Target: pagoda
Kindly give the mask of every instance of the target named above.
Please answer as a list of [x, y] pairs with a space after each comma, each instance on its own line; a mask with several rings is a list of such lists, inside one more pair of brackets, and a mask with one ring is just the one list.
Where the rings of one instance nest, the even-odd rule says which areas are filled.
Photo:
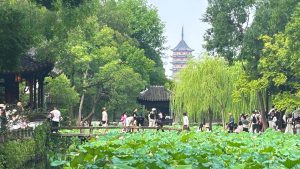
[[173, 53], [171, 57], [172, 57], [172, 62], [171, 62], [173, 66], [171, 70], [172, 70], [172, 77], [180, 70], [186, 66], [188, 59], [189, 61], [191, 57], [192, 59], [192, 53], [194, 50], [189, 47], [184, 40], [184, 33], [183, 28], [182, 26], [182, 31], [181, 40], [177, 46], [173, 49], [172, 48]]

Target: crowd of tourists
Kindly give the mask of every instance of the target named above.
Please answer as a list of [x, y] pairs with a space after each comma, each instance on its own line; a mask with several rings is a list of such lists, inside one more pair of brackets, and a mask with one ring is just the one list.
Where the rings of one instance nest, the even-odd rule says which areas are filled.
[[[299, 110], [296, 110], [290, 113], [286, 114], [279, 111], [273, 106], [269, 112], [267, 113], [266, 118], [268, 123], [268, 127], [273, 129], [274, 130], [281, 131], [285, 133], [295, 133], [300, 134], [300, 121]], [[243, 131], [248, 132], [259, 133], [263, 131], [263, 126], [262, 117], [260, 112], [256, 110], [254, 110], [250, 116], [247, 114], [242, 114], [236, 124], [232, 115], [233, 114], [229, 114], [229, 121], [227, 124], [228, 132], [230, 133], [234, 133], [232, 132], [238, 133]]]
[[17, 102], [16, 106], [14, 106], [6, 104], [0, 104], [0, 130], [3, 131], [8, 130], [23, 129], [29, 126], [29, 121], [24, 114], [24, 109], [21, 102]]
[[[120, 125], [124, 127], [122, 130], [124, 132], [131, 132], [135, 130], [134, 128], [136, 127], [145, 126], [145, 122], [147, 121], [148, 123], [148, 127], [154, 127], [158, 129], [156, 130], [160, 130], [164, 131], [163, 129], [166, 119], [170, 119], [170, 117], [165, 115], [163, 112], [157, 111], [157, 109], [156, 108], [152, 108], [145, 116], [145, 114], [141, 112], [139, 113], [137, 108], [135, 108], [132, 112], [128, 112], [126, 111], [121, 114], [120, 119]], [[102, 109], [100, 126], [107, 127], [108, 125], [108, 115], [107, 110], [104, 106]], [[135, 129], [138, 130], [138, 129], [139, 128]]]

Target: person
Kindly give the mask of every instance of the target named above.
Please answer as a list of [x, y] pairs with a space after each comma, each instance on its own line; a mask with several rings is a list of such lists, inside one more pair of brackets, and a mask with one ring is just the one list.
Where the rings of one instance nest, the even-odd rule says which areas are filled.
[[183, 130], [187, 130], [190, 131], [189, 124], [189, 120], [186, 112], [184, 113], [183, 114]]
[[163, 132], [164, 132], [163, 125], [163, 113], [162, 112], [158, 112], [160, 113], [158, 114], [156, 120], [157, 118], [156, 122], [158, 127], [157, 130], [158, 132], [160, 128], [162, 131]]
[[134, 122], [134, 126], [137, 126], [137, 119], [138, 115], [137, 112], [138, 114], [138, 109], [136, 107], [133, 112]]
[[198, 128], [197, 132], [203, 132], [203, 127], [204, 127], [203, 123], [200, 123], [200, 124]]
[[244, 115], [242, 121], [241, 120], [243, 127], [243, 131], [248, 132], [249, 132], [249, 123], [250, 123], [248, 119], [248, 115], [246, 115], [248, 114]]
[[228, 129], [229, 129], [228, 133], [233, 133], [234, 127], [234, 119], [231, 113], [229, 113], [229, 118]]
[[234, 133], [239, 133], [243, 131], [243, 125], [242, 121], [239, 121], [237, 128], [234, 130]]
[[286, 119], [286, 123], [287, 125], [286, 126], [285, 133], [289, 133], [293, 134], [293, 123], [292, 114], [288, 114]]
[[255, 132], [258, 133], [259, 131], [259, 126], [258, 122], [259, 124], [258, 120], [260, 120], [258, 118], [257, 111], [253, 111], [250, 120], [251, 118], [251, 125], [250, 125], [252, 128], [252, 132], [255, 133]]
[[267, 118], [268, 116], [268, 122], [269, 128], [273, 128], [273, 119], [275, 116], [275, 109], [272, 105], [272, 109], [269, 111]]
[[292, 112], [293, 126], [293, 128], [295, 131], [294, 130], [295, 134], [300, 134], [300, 116], [299, 109], [296, 109], [296, 110]]
[[50, 113], [52, 118], [51, 119], [52, 127], [56, 128], [57, 129], [52, 129], [53, 134], [54, 133], [58, 132], [57, 126], [58, 128], [61, 117], [61, 112], [56, 108], [58, 107], [54, 107], [52, 111]]
[[137, 117], [137, 126], [144, 126], [144, 118], [143, 113], [139, 113], [141, 114]]
[[101, 123], [103, 127], [107, 127], [108, 125], [108, 116], [107, 112], [106, 107], [103, 107], [102, 110], [102, 116]]
[[131, 128], [129, 128], [134, 126], [134, 117], [132, 116], [130, 116], [126, 118], [125, 126], [126, 130], [126, 132], [131, 132], [134, 130]]
[[156, 111], [155, 113], [156, 109], [157, 108], [152, 108], [152, 111], [149, 112], [148, 117], [149, 123], [149, 127], [155, 127], [155, 117]]
[[271, 127], [272, 129], [277, 130], [278, 126], [277, 128], [278, 121], [277, 116], [274, 116], [272, 119], [272, 123], [271, 124], [272, 126]]
[[127, 111], [123, 112], [120, 118], [120, 121], [124, 127], [125, 125], [125, 124], [127, 116], [127, 112], [125, 112]]
[[123, 127], [124, 127], [122, 130], [122, 132], [126, 132], [126, 124], [127, 112], [125, 112], [127, 111], [123, 112], [120, 118], [120, 122], [121, 122]]
[[7, 120], [5, 112], [6, 111], [2, 108], [0, 108], [0, 132], [3, 131], [5, 131], [6, 130]]
[[22, 114], [24, 112], [24, 108], [23, 107], [22, 102], [18, 101], [16, 105], [16, 107], [18, 114]]

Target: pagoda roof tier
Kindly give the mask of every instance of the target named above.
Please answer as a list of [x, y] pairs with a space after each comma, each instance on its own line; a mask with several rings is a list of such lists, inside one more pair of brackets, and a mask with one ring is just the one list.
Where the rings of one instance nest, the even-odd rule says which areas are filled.
[[170, 70], [174, 71], [178, 71], [182, 69], [183, 68], [171, 68]]
[[171, 55], [172, 58], [189, 58], [189, 56], [187, 55]]
[[171, 61], [172, 64], [186, 64], [188, 62], [186, 61]]
[[177, 46], [173, 49], [172, 50], [173, 52], [182, 51], [186, 51], [190, 52], [195, 51], [189, 47], [183, 39], [182, 39]]

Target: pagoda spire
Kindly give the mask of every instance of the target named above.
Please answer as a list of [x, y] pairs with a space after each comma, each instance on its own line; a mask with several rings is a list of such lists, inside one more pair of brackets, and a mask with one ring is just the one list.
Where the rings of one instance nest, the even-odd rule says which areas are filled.
[[181, 34], [182, 37], [182, 41], [184, 38], [184, 27], [182, 25], [182, 36]]

